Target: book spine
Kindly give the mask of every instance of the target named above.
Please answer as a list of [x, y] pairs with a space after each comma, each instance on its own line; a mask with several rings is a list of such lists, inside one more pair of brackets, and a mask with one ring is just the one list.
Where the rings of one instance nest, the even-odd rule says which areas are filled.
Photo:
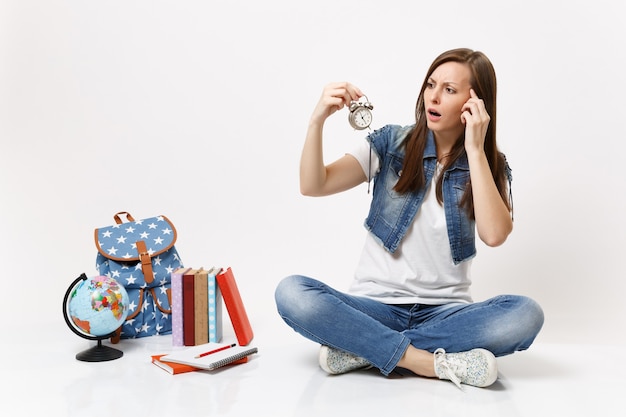
[[182, 278], [185, 271], [177, 270], [171, 274], [172, 313], [172, 346], [184, 346], [183, 335], [183, 297]]
[[205, 344], [209, 342], [208, 321], [208, 271], [203, 270], [196, 273], [194, 281], [194, 323], [195, 345]]
[[208, 276], [208, 318], [209, 338], [209, 342], [218, 343], [222, 340], [222, 312], [221, 293], [216, 283], [216, 272], [211, 272]]
[[195, 333], [194, 286], [194, 273], [188, 273], [183, 276], [183, 341], [185, 346], [194, 346], [195, 342]]
[[233, 326], [239, 345], [244, 346], [249, 344], [253, 337], [253, 331], [236, 282], [231, 267], [217, 275], [216, 279]]

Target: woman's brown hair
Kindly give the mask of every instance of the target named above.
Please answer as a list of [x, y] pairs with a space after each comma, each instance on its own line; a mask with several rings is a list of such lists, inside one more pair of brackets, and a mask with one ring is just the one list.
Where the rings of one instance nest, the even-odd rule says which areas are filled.
[[[505, 169], [506, 163], [503, 156], [498, 150], [496, 140], [496, 102], [497, 86], [495, 70], [489, 59], [481, 52], [465, 48], [460, 48], [447, 51], [438, 56], [431, 65], [426, 75], [419, 94], [415, 110], [416, 123], [414, 128], [404, 141], [405, 155], [403, 164], [402, 175], [393, 189], [399, 193], [414, 192], [425, 186], [425, 177], [423, 165], [423, 156], [428, 132], [424, 107], [424, 94], [428, 80], [437, 67], [447, 62], [455, 62], [466, 64], [471, 72], [470, 84], [476, 93], [483, 101], [490, 118], [490, 122], [485, 136], [484, 150], [496, 185], [507, 207], [511, 209], [507, 194], [507, 177]], [[464, 141], [465, 135], [464, 131], [456, 141], [443, 168], [444, 173], [461, 155], [465, 154]], [[468, 183], [461, 201], [461, 207], [474, 219], [474, 212], [471, 183]], [[439, 203], [443, 201], [442, 191], [443, 175], [438, 178], [436, 186], [436, 193]]]

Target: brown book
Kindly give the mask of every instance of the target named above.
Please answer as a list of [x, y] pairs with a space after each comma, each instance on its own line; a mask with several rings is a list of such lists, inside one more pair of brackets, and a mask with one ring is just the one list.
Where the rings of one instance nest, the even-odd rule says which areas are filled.
[[195, 345], [205, 344], [209, 342], [208, 315], [208, 270], [201, 269], [195, 274], [194, 281], [194, 327]]

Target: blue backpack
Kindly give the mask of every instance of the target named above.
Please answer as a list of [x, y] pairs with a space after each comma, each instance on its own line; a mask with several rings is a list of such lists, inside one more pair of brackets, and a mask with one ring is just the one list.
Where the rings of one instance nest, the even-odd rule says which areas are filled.
[[171, 273], [183, 265], [174, 245], [177, 237], [176, 228], [166, 216], [159, 216], [136, 221], [128, 212], [120, 212], [114, 215], [115, 225], [95, 229], [94, 237], [97, 249], [96, 266], [99, 274], [115, 279], [127, 290], [130, 300], [129, 314], [125, 322], [112, 338], [112, 342], [116, 343], [120, 339], [136, 338], [171, 333], [172, 328], [171, 305]]

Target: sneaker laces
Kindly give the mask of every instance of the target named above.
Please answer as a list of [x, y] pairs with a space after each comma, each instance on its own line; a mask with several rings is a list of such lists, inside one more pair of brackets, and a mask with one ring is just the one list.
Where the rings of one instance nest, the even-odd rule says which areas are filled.
[[437, 369], [439, 378], [442, 379], [448, 379], [454, 383], [459, 389], [464, 390], [462, 386], [461, 381], [453, 368], [457, 368], [461, 365], [459, 363], [455, 364], [450, 363], [446, 354], [445, 350], [443, 348], [439, 348], [434, 352], [435, 362], [435, 368]]

